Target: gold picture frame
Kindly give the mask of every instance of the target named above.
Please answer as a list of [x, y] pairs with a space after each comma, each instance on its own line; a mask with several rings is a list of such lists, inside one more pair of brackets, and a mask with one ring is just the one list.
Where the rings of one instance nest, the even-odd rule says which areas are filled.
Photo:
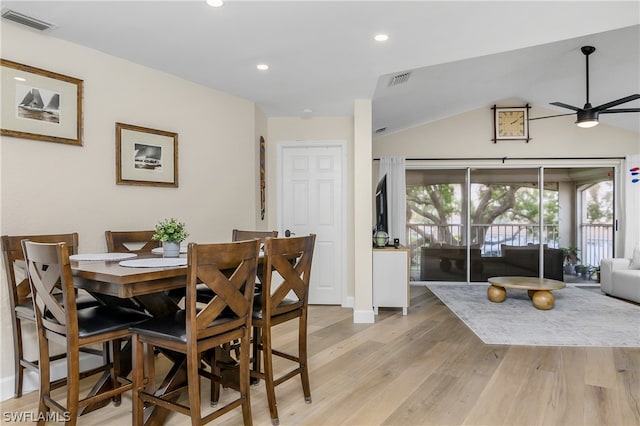
[[5, 136], [83, 146], [82, 140], [83, 80], [57, 73], [7, 60], [0, 58], [2, 91], [1, 100], [1, 119], [2, 125], [1, 134]]
[[170, 132], [121, 123], [116, 123], [116, 184], [121, 185], [134, 185], [168, 187], [178, 187], [178, 134]]

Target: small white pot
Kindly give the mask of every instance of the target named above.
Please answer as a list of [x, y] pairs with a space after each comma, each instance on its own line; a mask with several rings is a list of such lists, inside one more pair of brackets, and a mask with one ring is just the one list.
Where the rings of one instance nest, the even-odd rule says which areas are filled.
[[170, 242], [163, 242], [163, 257], [179, 257], [180, 253], [180, 243]]

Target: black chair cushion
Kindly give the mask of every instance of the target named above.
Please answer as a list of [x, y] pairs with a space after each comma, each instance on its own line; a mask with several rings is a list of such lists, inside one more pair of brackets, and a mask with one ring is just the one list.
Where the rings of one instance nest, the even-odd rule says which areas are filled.
[[[186, 310], [181, 310], [173, 314], [152, 318], [140, 323], [134, 325], [129, 329], [132, 333], [136, 333], [142, 335], [184, 343], [187, 341], [186, 330]], [[210, 326], [216, 326], [239, 318], [234, 315], [228, 315], [223, 312]]]
[[76, 305], [78, 310], [90, 307], [97, 306], [101, 305], [101, 303], [92, 296], [88, 294], [81, 294], [76, 297]]
[[[15, 310], [19, 317], [33, 319], [35, 319], [35, 314], [32, 301], [28, 301], [23, 303], [16, 306]], [[76, 299], [76, 304], [78, 310], [101, 305], [101, 303], [89, 294], [83, 295], [79, 295]], [[60, 293], [55, 296], [58, 301], [62, 301], [63, 295]]]
[[[261, 298], [255, 298], [254, 301], [253, 312], [252, 317], [258, 319], [262, 319], [263, 317]], [[288, 311], [297, 309], [297, 307], [292, 305], [297, 305], [300, 301], [296, 299], [286, 298], [277, 306], [280, 307], [285, 307], [289, 306], [292, 308], [285, 311], [289, 312]]]
[[136, 310], [125, 308], [102, 306], [89, 307], [78, 311], [78, 319], [79, 337], [83, 338], [99, 334], [126, 329], [151, 317]]

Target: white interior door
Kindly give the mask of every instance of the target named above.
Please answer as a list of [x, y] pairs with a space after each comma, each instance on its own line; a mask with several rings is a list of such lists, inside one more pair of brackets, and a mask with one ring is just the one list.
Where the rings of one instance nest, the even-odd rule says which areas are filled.
[[279, 235], [284, 237], [287, 230], [298, 236], [316, 233], [316, 240], [311, 275], [309, 303], [316, 304], [342, 304], [344, 267], [344, 197], [343, 144], [312, 145], [302, 142], [298, 144], [281, 146], [280, 157]]

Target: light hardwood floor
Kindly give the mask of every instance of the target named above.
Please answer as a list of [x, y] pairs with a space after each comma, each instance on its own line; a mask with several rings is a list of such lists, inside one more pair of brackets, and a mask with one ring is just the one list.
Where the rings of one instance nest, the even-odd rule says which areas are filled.
[[[640, 425], [640, 348], [533, 347], [485, 345], [425, 287], [412, 287], [409, 315], [404, 317], [400, 310], [381, 310], [375, 324], [353, 324], [352, 310], [329, 306], [310, 307], [309, 349], [310, 376], [313, 404], [305, 404], [299, 380], [294, 378], [276, 389], [281, 425], [630, 425]], [[78, 425], [130, 425], [131, 396], [126, 394], [120, 407], [110, 406], [81, 417]], [[270, 425], [264, 385], [251, 386], [253, 418], [256, 425]], [[37, 391], [16, 400], [2, 402], [3, 421], [6, 412], [35, 411], [37, 406]], [[296, 338], [294, 328], [285, 324], [276, 332], [276, 342], [287, 347], [293, 346]], [[242, 423], [241, 410], [235, 410], [212, 424], [237, 425]], [[188, 418], [173, 413], [166, 424], [175, 426], [190, 424]], [[223, 397], [233, 392], [225, 388]]]

